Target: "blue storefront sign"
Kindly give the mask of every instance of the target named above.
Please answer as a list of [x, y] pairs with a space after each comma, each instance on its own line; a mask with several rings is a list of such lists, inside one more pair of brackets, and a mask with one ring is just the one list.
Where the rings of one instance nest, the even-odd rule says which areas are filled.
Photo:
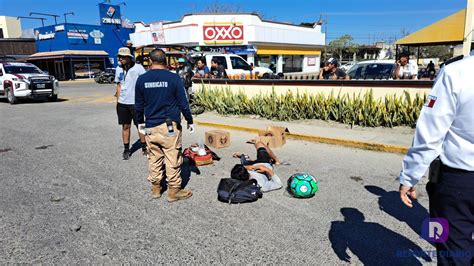
[[105, 4], [99, 4], [100, 15], [101, 21], [101, 25], [91, 25], [70, 23], [47, 26], [35, 29], [36, 46], [38, 52], [44, 52], [70, 50], [83, 50], [104, 51], [109, 54], [109, 61], [115, 68], [117, 61], [115, 60], [118, 49], [126, 44], [129, 39], [129, 35], [134, 29], [122, 27], [122, 23], [120, 10], [120, 6]]
[[100, 5], [99, 3], [99, 13], [101, 21], [101, 25], [122, 25], [120, 6], [101, 3]]

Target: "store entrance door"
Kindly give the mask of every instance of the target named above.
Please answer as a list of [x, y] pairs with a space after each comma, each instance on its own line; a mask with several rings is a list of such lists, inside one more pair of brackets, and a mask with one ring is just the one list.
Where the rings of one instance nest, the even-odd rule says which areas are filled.
[[55, 61], [54, 65], [55, 75], [56, 79], [61, 80], [65, 80], [64, 62], [62, 61]]

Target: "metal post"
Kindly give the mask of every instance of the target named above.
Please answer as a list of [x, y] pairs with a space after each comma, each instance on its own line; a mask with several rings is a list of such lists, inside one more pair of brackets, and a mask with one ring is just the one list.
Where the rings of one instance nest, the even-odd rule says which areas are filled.
[[56, 26], [57, 24], [57, 18], [60, 16], [53, 14], [40, 13], [34, 12], [30, 12], [29, 16], [33, 15], [33, 14], [37, 15], [48, 16], [54, 17], [55, 23]]
[[91, 79], [90, 68], [90, 63], [88, 55], [87, 57], [87, 61], [88, 71], [89, 79]]
[[64, 17], [65, 25], [67, 23], [67, 19], [66, 16], [69, 15], [73, 15], [74, 17], [74, 12], [70, 12], [62, 14], [64, 15]]
[[473, 23], [474, 15], [473, 17], [474, 4], [474, 0], [467, 0], [466, 16], [465, 21], [464, 30], [463, 49], [462, 49], [464, 57], [470, 54], [471, 48], [472, 38], [472, 34], [474, 22]]
[[32, 19], [41, 20], [42, 24], [42, 27], [44, 27], [44, 20], [46, 20], [45, 18], [29, 17], [21, 16], [17, 16], [17, 20], [19, 20], [21, 18], [28, 19]]

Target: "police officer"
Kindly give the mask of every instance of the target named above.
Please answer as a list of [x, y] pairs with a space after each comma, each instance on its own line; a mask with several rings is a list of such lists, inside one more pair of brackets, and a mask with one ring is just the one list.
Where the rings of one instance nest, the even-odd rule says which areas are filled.
[[449, 231], [447, 242], [436, 244], [439, 265], [472, 265], [474, 261], [474, 156], [474, 76], [471, 71], [474, 67], [474, 57], [471, 56], [456, 62], [447, 63], [440, 73], [418, 119], [413, 145], [404, 159], [400, 176], [400, 196], [403, 203], [411, 208], [412, 204], [411, 199], [416, 199], [416, 191], [415, 186], [435, 159], [439, 156], [439, 176], [431, 173], [435, 172], [434, 163], [430, 169], [430, 179], [427, 185], [427, 190], [429, 197], [431, 218], [443, 218], [447, 220], [450, 228], [442, 228]]
[[[171, 202], [192, 197], [192, 191], [188, 189], [181, 189], [181, 167], [183, 160], [181, 151], [182, 147], [182, 139], [181, 112], [187, 121], [189, 131], [194, 132], [193, 120], [182, 80], [178, 75], [167, 70], [167, 62], [165, 53], [161, 49], [156, 49], [148, 54], [152, 63], [148, 72], [139, 77], [135, 89], [135, 107], [140, 130], [145, 131], [146, 135], [145, 137], [148, 148], [149, 174], [148, 179], [152, 185], [152, 198], [161, 198], [161, 188], [160, 183], [166, 172], [168, 184], [168, 193], [167, 200]], [[165, 164], [166, 171], [162, 168]]]

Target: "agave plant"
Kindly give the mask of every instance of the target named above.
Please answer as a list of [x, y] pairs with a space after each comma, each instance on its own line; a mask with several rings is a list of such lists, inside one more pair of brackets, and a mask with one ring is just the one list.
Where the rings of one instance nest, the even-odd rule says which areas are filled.
[[340, 92], [336, 95], [332, 92], [328, 95], [321, 93], [313, 94], [288, 91], [287, 93], [278, 95], [274, 90], [269, 94], [260, 94], [250, 97], [242, 91], [233, 91], [228, 87], [209, 89], [203, 83], [201, 90], [197, 92], [194, 98], [195, 103], [209, 111], [214, 110], [221, 114], [252, 115], [258, 115], [264, 118], [285, 121], [305, 119], [316, 119], [337, 121], [346, 124], [373, 127], [382, 126], [386, 127], [403, 126], [414, 127], [427, 95], [416, 94], [414, 98], [407, 92], [400, 96], [394, 95], [388, 95], [383, 99], [375, 99], [372, 90], [357, 94], [344, 94]]

